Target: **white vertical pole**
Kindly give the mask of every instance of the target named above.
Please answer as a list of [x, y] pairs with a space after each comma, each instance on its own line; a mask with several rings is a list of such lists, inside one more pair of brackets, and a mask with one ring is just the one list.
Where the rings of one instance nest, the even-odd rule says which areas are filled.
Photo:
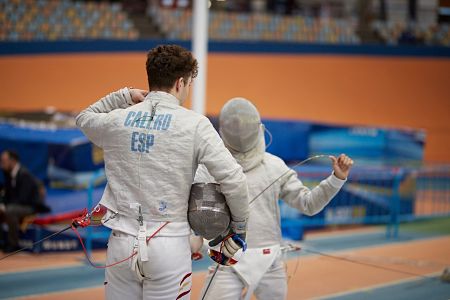
[[197, 60], [199, 66], [198, 75], [193, 84], [192, 105], [193, 110], [201, 114], [205, 114], [206, 81], [207, 68], [208, 26], [208, 0], [193, 0], [193, 6], [192, 21], [193, 25], [192, 40], [192, 47], [194, 56]]

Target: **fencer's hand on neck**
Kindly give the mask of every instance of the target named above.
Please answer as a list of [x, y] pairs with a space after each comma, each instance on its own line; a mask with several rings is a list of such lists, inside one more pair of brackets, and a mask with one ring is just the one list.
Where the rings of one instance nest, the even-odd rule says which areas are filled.
[[333, 169], [334, 173], [335, 176], [340, 179], [343, 180], [347, 179], [348, 176], [351, 168], [354, 162], [351, 158], [344, 154], [342, 154], [337, 158], [334, 156], [329, 156], [332, 162]]
[[136, 89], [134, 88], [130, 88], [129, 90], [131, 97], [132, 100], [134, 104], [136, 104], [142, 102], [145, 98], [147, 96], [148, 92], [147, 90]]

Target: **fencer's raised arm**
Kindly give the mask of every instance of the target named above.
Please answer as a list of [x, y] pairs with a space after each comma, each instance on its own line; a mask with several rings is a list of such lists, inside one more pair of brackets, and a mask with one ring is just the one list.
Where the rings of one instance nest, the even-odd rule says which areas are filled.
[[124, 109], [134, 104], [130, 92], [128, 88], [123, 88], [104, 97], [79, 113], [76, 118], [76, 124], [91, 141], [98, 146], [102, 148], [102, 141], [104, 136], [104, 132], [107, 128], [109, 117], [108, 113], [116, 109]]
[[225, 197], [231, 213], [232, 220], [235, 222], [245, 222], [248, 218], [248, 189], [246, 179], [241, 166], [238, 164], [224, 145], [222, 140], [219, 135], [214, 129], [208, 119], [205, 116], [198, 124], [196, 133], [195, 142], [198, 148], [197, 157], [197, 162], [204, 165], [208, 171], [220, 185], [221, 191]]
[[[311, 216], [321, 211], [331, 200], [335, 196], [346, 181], [338, 178], [333, 174], [324, 180], [318, 185], [312, 189], [304, 186], [300, 179], [298, 179], [297, 174], [294, 170], [290, 169], [288, 173], [280, 179], [282, 180], [280, 197], [289, 205], [301, 211], [303, 214]], [[281, 175], [289, 169], [282, 161], [282, 166], [279, 171]]]

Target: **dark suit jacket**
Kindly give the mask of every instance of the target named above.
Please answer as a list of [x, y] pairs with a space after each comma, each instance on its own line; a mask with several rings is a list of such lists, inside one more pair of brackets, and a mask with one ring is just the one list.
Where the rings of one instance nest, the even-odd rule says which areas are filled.
[[16, 178], [16, 182], [15, 186], [12, 186], [12, 178], [10, 173], [4, 172], [5, 183], [4, 187], [5, 189], [5, 193], [4, 197], [6, 205], [11, 204], [17, 204], [31, 206], [34, 210], [40, 201], [39, 189], [37, 180], [34, 177], [24, 166], [20, 166]]

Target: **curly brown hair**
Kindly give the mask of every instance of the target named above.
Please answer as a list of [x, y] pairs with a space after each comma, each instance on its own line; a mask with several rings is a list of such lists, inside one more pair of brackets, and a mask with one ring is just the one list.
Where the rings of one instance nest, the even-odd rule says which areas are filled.
[[186, 85], [189, 77], [195, 78], [198, 73], [198, 65], [197, 61], [187, 49], [177, 45], [160, 45], [148, 51], [146, 65], [149, 88], [151, 90], [159, 89], [164, 90], [170, 90], [173, 86], [178, 78], [183, 77]]

